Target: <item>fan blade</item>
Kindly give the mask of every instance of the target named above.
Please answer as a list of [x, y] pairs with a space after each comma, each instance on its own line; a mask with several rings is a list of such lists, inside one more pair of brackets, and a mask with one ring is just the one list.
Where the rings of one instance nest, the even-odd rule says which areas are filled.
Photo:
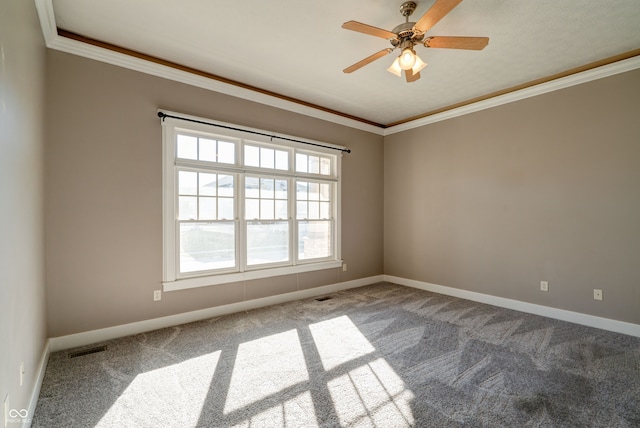
[[488, 45], [489, 39], [488, 37], [470, 37], [448, 36], [436, 36], [432, 37], [428, 37], [424, 42], [424, 46], [430, 48], [446, 48], [455, 49], [478, 50], [482, 50]]
[[355, 21], [348, 21], [343, 24], [342, 28], [363, 33], [366, 34], [386, 39], [393, 39], [397, 37], [396, 34], [389, 31]]
[[348, 67], [343, 70], [344, 73], [350, 73], [357, 70], [362, 67], [390, 53], [394, 49], [388, 48], [380, 51]]
[[432, 7], [420, 18], [414, 26], [414, 28], [420, 32], [425, 33], [430, 29], [463, 0], [436, 0]]
[[418, 72], [414, 74], [412, 70], [410, 69], [406, 70], [405, 69], [405, 73], [406, 81], [409, 83], [416, 81], [421, 78], [420, 73], [421, 72]]

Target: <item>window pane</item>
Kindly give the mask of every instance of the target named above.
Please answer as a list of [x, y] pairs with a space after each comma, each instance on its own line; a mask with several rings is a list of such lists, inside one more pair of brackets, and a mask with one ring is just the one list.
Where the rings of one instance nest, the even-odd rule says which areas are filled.
[[321, 172], [319, 172], [323, 175], [331, 175], [331, 160], [328, 158], [321, 158]]
[[202, 196], [216, 196], [217, 180], [217, 175], [208, 173], [199, 173], [199, 194]]
[[297, 197], [298, 200], [304, 200], [308, 199], [308, 195], [307, 191], [308, 187], [308, 183], [307, 182], [297, 181], [296, 185]]
[[180, 224], [179, 240], [180, 246], [180, 252], [179, 271], [182, 273], [233, 267], [235, 266], [235, 226], [233, 222], [219, 223], [196, 223]]
[[289, 260], [289, 226], [288, 222], [249, 222], [247, 225], [247, 264], [251, 266], [260, 264], [280, 262], [284, 262]]
[[308, 172], [308, 159], [307, 155], [297, 153], [296, 156], [296, 171], [299, 172]]
[[297, 204], [297, 213], [296, 217], [299, 219], [303, 219], [307, 218], [308, 215], [307, 210], [307, 202], [305, 201], [298, 201]]
[[289, 157], [289, 153], [285, 151], [283, 151], [277, 150], [276, 153], [275, 168], [281, 170], [288, 170], [289, 168], [288, 163]]
[[331, 221], [314, 221], [312, 222], [299, 222], [298, 227], [298, 240], [299, 244], [298, 253], [298, 259], [303, 260], [315, 258], [326, 258], [332, 255], [331, 249], [332, 245], [331, 232]]
[[325, 219], [331, 219], [330, 203], [328, 202], [320, 202], [320, 218]]
[[260, 219], [274, 219], [274, 200], [270, 199], [264, 199], [260, 200]]
[[259, 178], [255, 177], [246, 177], [245, 180], [245, 196], [248, 197], [255, 198], [259, 197]]
[[315, 156], [309, 156], [309, 173], [318, 174], [320, 173], [320, 161], [319, 157]]
[[331, 185], [326, 183], [322, 183], [321, 185], [320, 183], [320, 200], [325, 201], [329, 201], [331, 198]]
[[288, 201], [284, 200], [276, 200], [275, 203], [275, 217], [278, 219], [287, 219], [288, 217]]
[[233, 176], [229, 175], [224, 175], [220, 174], [218, 177], [218, 196], [223, 196], [232, 197], [234, 190], [234, 183]]
[[235, 218], [234, 211], [234, 206], [232, 198], [218, 198], [218, 215], [217, 219], [222, 220], [233, 219]]
[[261, 178], [260, 180], [261, 188], [260, 197], [263, 198], [268, 198], [273, 199], [274, 197], [274, 179]]
[[198, 146], [196, 137], [194, 137], [183, 135], [177, 135], [177, 157], [187, 159], [197, 159], [197, 150]]
[[200, 138], [199, 141], [199, 160], [215, 162], [217, 161], [216, 152], [216, 142], [215, 140]]
[[233, 164], [235, 163], [235, 144], [230, 142], [218, 141], [218, 162], [222, 163]]
[[254, 146], [245, 145], [244, 156], [244, 164], [247, 166], [252, 166], [256, 167], [260, 166], [260, 155], [259, 148]]
[[319, 206], [319, 202], [311, 201], [309, 201], [308, 208], [308, 214], [307, 218], [312, 219], [319, 219], [320, 217]]
[[197, 180], [197, 173], [189, 171], [179, 171], [179, 195], [197, 195], [197, 187], [198, 189]]
[[178, 218], [181, 220], [197, 220], [197, 197], [193, 196], [179, 196], [179, 211]]
[[245, 218], [248, 219], [258, 219], [260, 216], [260, 209], [259, 200], [257, 199], [246, 199], [245, 204]]
[[309, 200], [319, 200], [319, 191], [320, 187], [319, 183], [315, 183], [311, 182], [309, 184]]
[[216, 219], [216, 198], [208, 197], [200, 197], [199, 200], [199, 215], [198, 219], [205, 220], [212, 220]]
[[261, 148], [260, 151], [260, 166], [264, 168], [268, 168], [273, 169], [275, 165], [275, 161], [274, 156], [275, 156], [274, 151], [273, 149], [265, 148]]
[[275, 198], [280, 199], [288, 199], [288, 184], [287, 180], [275, 180]]

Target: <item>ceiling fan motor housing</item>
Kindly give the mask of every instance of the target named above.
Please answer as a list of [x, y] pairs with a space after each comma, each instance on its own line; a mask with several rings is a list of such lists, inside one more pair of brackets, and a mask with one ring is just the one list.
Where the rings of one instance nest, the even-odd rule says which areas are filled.
[[391, 39], [390, 41], [393, 46], [397, 47], [403, 42], [408, 40], [412, 40], [414, 42], [418, 42], [422, 40], [425, 34], [416, 34], [413, 29], [416, 22], [405, 22], [395, 27], [395, 28], [391, 31], [397, 35], [397, 39]]

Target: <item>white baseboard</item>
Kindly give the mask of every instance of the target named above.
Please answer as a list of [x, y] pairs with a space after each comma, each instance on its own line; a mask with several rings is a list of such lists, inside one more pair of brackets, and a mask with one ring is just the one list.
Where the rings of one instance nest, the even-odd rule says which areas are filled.
[[384, 281], [460, 298], [514, 310], [597, 328], [638, 337], [640, 337], [640, 325], [561, 309], [524, 302], [490, 295], [419, 281], [388, 275], [383, 275]]
[[378, 275], [309, 289], [257, 299], [220, 306], [184, 313], [127, 324], [53, 338], [49, 339], [49, 352], [54, 352], [126, 336], [197, 321], [219, 316], [297, 300], [372, 284], [383, 281], [383, 275]]
[[[385, 281], [442, 294], [547, 317], [634, 336], [640, 337], [640, 325], [520, 301], [414, 280], [388, 275], [379, 275], [370, 277], [278, 295], [220, 306], [148, 320], [85, 332], [49, 339], [46, 354], [47, 358], [49, 353], [154, 330], [229, 314], [316, 296]], [[41, 363], [43, 373], [47, 360]]]

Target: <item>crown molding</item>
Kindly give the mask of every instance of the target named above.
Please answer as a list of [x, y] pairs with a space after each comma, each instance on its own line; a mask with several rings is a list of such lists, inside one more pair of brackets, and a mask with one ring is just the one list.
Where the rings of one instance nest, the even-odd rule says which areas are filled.
[[383, 128], [285, 99], [238, 86], [157, 63], [68, 38], [59, 36], [55, 19], [52, 0], [35, 0], [37, 10], [43, 35], [48, 48], [103, 62], [155, 76], [247, 100], [293, 112], [372, 133], [383, 136]]
[[552, 77], [547, 81], [512, 90], [508, 89], [494, 96], [490, 95], [483, 99], [460, 106], [450, 108], [431, 114], [427, 113], [421, 117], [409, 118], [404, 122], [386, 127], [374, 125], [335, 113], [280, 97], [236, 85], [134, 56], [58, 35], [53, 6], [53, 0], [34, 0], [38, 14], [43, 35], [48, 48], [111, 64], [136, 71], [266, 105], [379, 135], [386, 136], [513, 102], [640, 68], [640, 55], [634, 56], [557, 78]]
[[559, 78], [542, 83], [506, 93], [476, 102], [397, 125], [384, 129], [384, 136], [390, 135], [423, 126], [472, 113], [506, 104], [566, 88], [595, 80], [630, 71], [640, 68], [640, 55], [631, 58], [625, 59]]

